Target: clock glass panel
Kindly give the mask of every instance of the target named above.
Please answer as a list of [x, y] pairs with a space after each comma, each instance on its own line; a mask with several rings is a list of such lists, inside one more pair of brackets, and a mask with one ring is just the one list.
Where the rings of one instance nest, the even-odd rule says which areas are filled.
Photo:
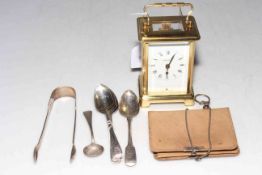
[[166, 94], [168, 95], [173, 94], [177, 95], [180, 94], [186, 94], [187, 92], [188, 81], [189, 61], [189, 48], [190, 50], [189, 42], [172, 42], [174, 43], [149, 44], [148, 47], [148, 94]]

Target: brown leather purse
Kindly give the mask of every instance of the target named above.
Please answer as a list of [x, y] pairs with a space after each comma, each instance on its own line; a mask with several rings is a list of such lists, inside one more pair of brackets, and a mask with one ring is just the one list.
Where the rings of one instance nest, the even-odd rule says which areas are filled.
[[169, 160], [191, 158], [197, 158], [197, 159], [209, 156], [212, 157], [231, 156], [235, 156], [239, 154], [239, 149], [231, 117], [229, 108], [220, 108], [216, 109], [200, 109], [196, 110], [164, 111], [148, 111], [149, 123], [150, 148], [153, 153], [155, 158], [159, 160]]

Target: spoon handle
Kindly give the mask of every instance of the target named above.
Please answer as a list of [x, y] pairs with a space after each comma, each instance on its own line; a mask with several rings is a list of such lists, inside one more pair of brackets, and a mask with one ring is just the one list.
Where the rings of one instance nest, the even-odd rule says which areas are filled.
[[136, 151], [134, 146], [133, 145], [131, 131], [131, 121], [133, 121], [129, 118], [127, 119], [128, 123], [128, 144], [125, 149], [125, 164], [128, 166], [133, 166], [135, 165], [137, 160], [136, 159]]
[[91, 140], [93, 144], [95, 142], [93, 130], [92, 123], [92, 111], [86, 111], [84, 112], [83, 113], [85, 118], [89, 126], [89, 127], [91, 134]]
[[111, 116], [111, 114], [106, 114], [108, 127], [110, 134], [110, 149], [111, 161], [113, 162], [120, 163], [122, 158], [122, 150], [120, 145], [118, 141], [113, 128], [112, 121], [110, 120]]

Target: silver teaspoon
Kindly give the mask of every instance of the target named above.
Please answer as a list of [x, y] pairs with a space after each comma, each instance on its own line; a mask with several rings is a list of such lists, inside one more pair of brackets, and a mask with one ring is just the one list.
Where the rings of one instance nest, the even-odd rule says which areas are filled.
[[100, 144], [95, 143], [94, 135], [92, 125], [92, 111], [87, 111], [83, 112], [83, 114], [86, 119], [90, 129], [91, 135], [91, 144], [90, 144], [85, 147], [84, 147], [83, 151], [86, 156], [90, 157], [94, 157], [98, 156], [102, 154], [104, 150], [103, 146], [99, 145]]
[[112, 113], [116, 111], [118, 108], [118, 102], [116, 97], [112, 90], [107, 87], [106, 86], [101, 84], [95, 89], [95, 93], [94, 97], [95, 105], [98, 111], [105, 114], [106, 116], [108, 126], [110, 134], [110, 149], [111, 161], [113, 162], [120, 163], [122, 158], [122, 152], [121, 148], [114, 131], [112, 123]]
[[135, 147], [133, 145], [131, 131], [131, 124], [132, 118], [138, 114], [139, 110], [139, 102], [137, 97], [133, 91], [129, 90], [128, 90], [124, 92], [121, 98], [120, 104], [119, 106], [119, 110], [122, 115], [127, 118], [128, 124], [128, 144], [125, 149], [125, 164], [128, 166], [134, 166], [136, 163], [137, 162], [136, 153]]

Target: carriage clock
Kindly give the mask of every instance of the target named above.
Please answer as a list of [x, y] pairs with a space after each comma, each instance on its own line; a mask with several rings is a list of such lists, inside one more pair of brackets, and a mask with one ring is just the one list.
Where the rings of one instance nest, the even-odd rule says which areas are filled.
[[[186, 105], [193, 105], [194, 101], [194, 95], [192, 86], [193, 68], [194, 64], [195, 46], [196, 41], [200, 39], [200, 37], [194, 17], [192, 15], [193, 5], [189, 3], [155, 3], [146, 5], [145, 4], [144, 11], [145, 16], [138, 17], [137, 21], [138, 31], [138, 36], [141, 46], [142, 70], [139, 79], [139, 88], [140, 102], [142, 107], [147, 107], [151, 104], [156, 103], [183, 103]], [[180, 15], [176, 16], [149, 16], [148, 9], [153, 7], [175, 7], [179, 9]], [[183, 16], [182, 10], [187, 8], [188, 12], [186, 16]]]

